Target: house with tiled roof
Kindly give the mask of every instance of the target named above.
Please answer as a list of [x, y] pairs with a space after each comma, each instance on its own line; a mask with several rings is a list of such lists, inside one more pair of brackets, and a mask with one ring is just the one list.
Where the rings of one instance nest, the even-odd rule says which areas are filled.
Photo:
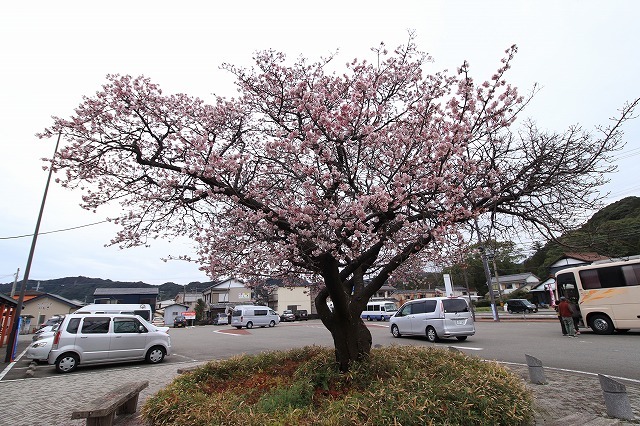
[[[33, 332], [47, 319], [57, 315], [64, 315], [75, 311], [82, 307], [82, 304], [76, 301], [72, 301], [56, 294], [42, 292], [31, 290], [25, 292], [21, 314], [23, 322], [21, 333]], [[14, 295], [14, 299], [18, 301], [19, 295]]]
[[493, 276], [491, 280], [495, 295], [501, 293], [505, 295], [520, 289], [528, 291], [534, 286], [538, 284], [540, 280], [536, 275], [530, 272], [526, 272], [524, 273]]
[[609, 259], [609, 258], [594, 252], [576, 253], [578, 252], [569, 252], [564, 254], [552, 263], [549, 267], [550, 276], [554, 276], [559, 271], [571, 267], [575, 267], [589, 265], [595, 262]]

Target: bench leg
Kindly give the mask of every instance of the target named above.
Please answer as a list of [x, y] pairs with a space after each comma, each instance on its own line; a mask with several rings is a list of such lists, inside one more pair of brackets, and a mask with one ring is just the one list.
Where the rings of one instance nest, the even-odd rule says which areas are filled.
[[86, 421], [86, 426], [112, 426], [115, 415], [114, 411], [111, 413], [102, 417], [88, 417]]
[[139, 394], [136, 394], [133, 396], [123, 404], [117, 409], [117, 413], [118, 415], [123, 414], [133, 414], [136, 412], [138, 399]]

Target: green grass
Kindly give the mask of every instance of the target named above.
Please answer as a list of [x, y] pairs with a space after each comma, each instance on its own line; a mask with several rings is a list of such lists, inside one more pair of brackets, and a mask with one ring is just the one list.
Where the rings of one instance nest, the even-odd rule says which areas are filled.
[[142, 409], [143, 417], [153, 425], [347, 425], [527, 425], [532, 423], [532, 400], [521, 379], [498, 365], [459, 353], [441, 349], [398, 346], [373, 349], [369, 361], [355, 364], [347, 374], [337, 372], [332, 349], [313, 346], [281, 352], [269, 352], [254, 356], [240, 356], [222, 361], [214, 361], [181, 376], [146, 402]]

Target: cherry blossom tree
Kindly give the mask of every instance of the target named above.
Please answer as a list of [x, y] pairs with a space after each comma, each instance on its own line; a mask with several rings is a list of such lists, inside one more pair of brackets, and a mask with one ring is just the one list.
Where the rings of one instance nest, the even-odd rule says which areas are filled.
[[508, 130], [531, 97], [523, 97], [504, 79], [517, 48], [510, 47], [494, 76], [477, 85], [466, 62], [455, 72], [425, 73], [432, 60], [417, 49], [412, 36], [407, 44], [389, 52], [383, 45], [373, 50], [373, 61], [357, 60], [347, 63], [342, 74], [334, 71], [336, 55], [313, 62], [301, 58], [289, 64], [284, 54], [273, 51], [257, 52], [252, 69], [222, 65], [236, 77], [239, 94], [235, 99], [217, 98], [213, 105], [185, 94], [167, 95], [147, 78], [109, 75], [106, 84], [93, 97], [85, 97], [70, 119], [59, 118], [39, 136], [45, 138], [61, 132], [66, 144], [53, 163], [62, 186], [83, 191], [83, 207], [92, 210], [114, 201], [122, 204], [124, 213], [113, 220], [121, 229], [110, 243], [124, 247], [147, 244], [150, 239], [187, 236], [197, 242], [197, 256], [179, 258], [199, 262], [212, 277], [221, 275], [286, 277], [305, 276], [321, 286], [315, 301], [317, 313], [333, 337], [339, 368], [346, 372], [351, 361], [366, 358], [371, 346], [371, 336], [360, 316], [367, 302], [387, 279], [443, 255], [449, 240], [457, 238], [459, 229], [474, 218], [487, 212], [551, 231], [568, 222], [576, 210], [598, 201], [594, 187], [603, 182], [602, 173], [610, 169], [609, 154], [621, 146], [620, 124], [631, 116], [635, 102], [623, 108], [621, 117], [596, 137], [575, 127], [562, 134], [541, 132], [531, 122], [518, 134]]

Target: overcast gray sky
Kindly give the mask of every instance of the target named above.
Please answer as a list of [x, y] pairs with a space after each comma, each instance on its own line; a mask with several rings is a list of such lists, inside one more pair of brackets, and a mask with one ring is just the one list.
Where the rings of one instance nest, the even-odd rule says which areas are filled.
[[[4, 4], [0, 19], [0, 129], [2, 212], [0, 216], [0, 283], [11, 282], [18, 267], [22, 279], [32, 238], [13, 238], [33, 233], [47, 177], [40, 158], [52, 156], [55, 139], [41, 141], [33, 136], [51, 123], [50, 115], [69, 117], [84, 95], [93, 95], [112, 73], [148, 76], [167, 93], [183, 92], [209, 101], [213, 94], [234, 95], [231, 76], [217, 68], [224, 62], [248, 66], [254, 51], [269, 48], [286, 52], [291, 59], [301, 55], [316, 59], [339, 49], [342, 62], [367, 56], [370, 48], [383, 41], [392, 48], [406, 41], [408, 28], [416, 31], [418, 46], [436, 60], [430, 70], [454, 69], [468, 59], [475, 80], [489, 79], [509, 45], [518, 44], [519, 50], [508, 78], [525, 93], [537, 82], [543, 88], [525, 113], [542, 127], [558, 131], [578, 122], [588, 129], [607, 122], [625, 102], [640, 96], [638, 41], [640, 37], [640, 1], [624, 1], [423, 1], [245, 1], [219, 6], [220, 2], [126, 1], [93, 2], [60, 0], [55, 2], [11, 2]], [[194, 264], [160, 261], [162, 256], [193, 252], [190, 241], [159, 242], [151, 247], [123, 250], [104, 246], [115, 232], [115, 226], [106, 223], [60, 232], [53, 232], [104, 221], [107, 212], [89, 213], [78, 207], [79, 195], [51, 185], [30, 277], [43, 280], [78, 275], [123, 281], [142, 281], [152, 284], [209, 280]], [[640, 119], [625, 125], [627, 147], [616, 157], [619, 170], [603, 190], [611, 193], [609, 201], [640, 194], [637, 166], [640, 156]]]

